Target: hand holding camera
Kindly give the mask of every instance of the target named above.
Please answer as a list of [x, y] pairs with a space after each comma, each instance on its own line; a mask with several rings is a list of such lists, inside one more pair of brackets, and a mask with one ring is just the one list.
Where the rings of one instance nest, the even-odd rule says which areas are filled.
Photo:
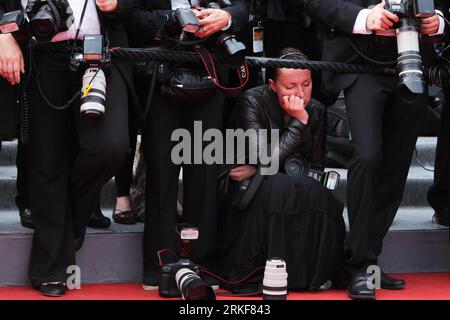
[[367, 17], [366, 26], [367, 30], [374, 31], [385, 31], [393, 28], [394, 24], [399, 21], [399, 17], [391, 12], [385, 9], [385, 1], [383, 1], [371, 9]]
[[253, 166], [246, 165], [244, 166], [239, 166], [230, 170], [229, 174], [230, 178], [238, 182], [241, 182], [253, 176], [256, 172], [256, 168]]
[[113, 12], [117, 10], [118, 8], [118, 1], [116, 0], [96, 0], [96, 3], [101, 12]]
[[221, 9], [214, 9], [208, 8], [210, 9], [198, 10], [194, 11], [197, 17], [200, 21], [201, 27], [195, 34], [196, 37], [201, 38], [205, 38], [210, 36], [220, 31], [228, 25], [231, 18], [231, 14], [226, 11]]
[[421, 20], [421, 34], [428, 35], [437, 33], [439, 29], [439, 19], [438, 15], [434, 15], [428, 18], [425, 18]]
[[0, 76], [6, 79], [11, 85], [15, 85], [20, 83], [21, 79], [21, 73], [25, 73], [24, 66], [24, 61], [22, 52], [18, 44], [14, 38], [11, 34], [0, 34]]
[[306, 125], [308, 122], [309, 116], [305, 108], [304, 101], [304, 99], [298, 96], [290, 95], [292, 96], [284, 96], [281, 105], [284, 111], [292, 117], [293, 117], [300, 121], [304, 124]]

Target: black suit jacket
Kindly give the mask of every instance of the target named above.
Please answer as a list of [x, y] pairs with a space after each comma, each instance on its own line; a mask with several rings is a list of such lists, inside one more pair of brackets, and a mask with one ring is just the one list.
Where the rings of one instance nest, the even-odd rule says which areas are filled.
[[[118, 0], [119, 11], [112, 13], [104, 13], [98, 10], [99, 16], [101, 23], [102, 28], [102, 32], [107, 33], [110, 39], [111, 46], [128, 46], [128, 42], [126, 32], [122, 20], [126, 18], [128, 14], [136, 5], [136, 0]], [[6, 12], [22, 9], [20, 0], [0, 0], [0, 16]], [[84, 0], [77, 0], [82, 1]]]
[[[322, 60], [326, 61], [337, 62], [355, 63], [360, 59], [355, 51], [347, 41], [350, 40], [362, 51], [370, 54], [376, 48], [371, 39], [374, 36], [364, 35], [353, 35], [352, 31], [358, 15], [361, 10], [370, 6], [378, 4], [382, 0], [303, 0], [304, 7], [308, 14], [312, 19], [325, 26], [328, 30], [328, 36], [324, 41], [322, 51]], [[335, 94], [352, 85], [360, 74], [350, 74], [323, 72], [322, 85], [325, 92], [329, 94]], [[425, 62], [430, 63], [435, 55], [431, 44], [421, 44], [421, 52]], [[397, 60], [395, 40], [391, 42], [392, 50], [386, 50], [393, 53], [385, 60]], [[436, 8], [441, 8], [438, 3]]]
[[[157, 34], [165, 22], [165, 15], [171, 12], [171, 0], [137, 0], [137, 7], [132, 12], [127, 20], [127, 26], [131, 43], [135, 46], [139, 46], [148, 45]], [[246, 6], [242, 0], [233, 0], [232, 5], [224, 9], [230, 13], [232, 17], [232, 32], [235, 33], [239, 31], [248, 20], [248, 11]]]
[[[13, 87], [6, 81], [0, 77], [0, 140], [5, 140], [13, 138], [17, 136], [18, 105], [19, 95], [19, 90], [18, 86]], [[107, 34], [111, 47], [129, 47], [127, 34], [123, 22], [131, 11], [136, 5], [135, 0], [118, 0], [119, 10], [113, 13], [105, 13], [98, 11], [101, 24], [102, 33]], [[131, 68], [126, 61], [114, 61], [114, 63], [120, 71], [128, 85], [129, 89], [132, 89], [133, 80], [132, 79]], [[7, 12], [22, 9], [20, 0], [0, 0], [0, 16]], [[132, 104], [137, 108], [139, 107], [135, 98]]]
[[[17, 87], [10, 86], [7, 81], [0, 77], [0, 140], [7, 140], [15, 138], [17, 135], [17, 129], [18, 111], [19, 109], [17, 101], [18, 97]], [[6, 12], [12, 11], [20, 9], [20, 1], [16, 1], [12, 0], [8, 1], [0, 0], [0, 17]]]

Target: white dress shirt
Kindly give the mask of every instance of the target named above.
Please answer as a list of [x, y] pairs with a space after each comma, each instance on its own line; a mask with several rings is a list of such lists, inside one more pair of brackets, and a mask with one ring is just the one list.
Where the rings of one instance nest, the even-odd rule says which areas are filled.
[[[97, 15], [95, 0], [88, 0], [88, 2], [85, 14], [79, 34], [78, 39], [82, 40], [86, 34], [101, 34], [101, 29], [98, 14]], [[76, 31], [80, 24], [81, 15], [85, 0], [68, 0], [73, 12], [73, 17], [69, 18], [69, 22], [73, 22], [67, 31], [58, 33], [52, 40], [52, 42], [57, 42], [74, 39], [76, 35]], [[20, 0], [24, 9], [28, 1], [26, 0]]]
[[[353, 30], [353, 34], [369, 35], [373, 33], [373, 31], [366, 29], [366, 23], [367, 19], [370, 9], [362, 9], [359, 13], [355, 22]], [[441, 35], [444, 33], [445, 25], [445, 21], [440, 15], [442, 15], [442, 11], [436, 10], [436, 13], [439, 13], [439, 27], [437, 33], [429, 35], [432, 36]], [[396, 36], [394, 29], [384, 31], [377, 31], [375, 35], [392, 37]]]
[[191, 2], [190, 4], [188, 0], [171, 0], [172, 10], [175, 10], [179, 8], [188, 8], [195, 7], [199, 5], [199, 0], [193, 0], [189, 1]]

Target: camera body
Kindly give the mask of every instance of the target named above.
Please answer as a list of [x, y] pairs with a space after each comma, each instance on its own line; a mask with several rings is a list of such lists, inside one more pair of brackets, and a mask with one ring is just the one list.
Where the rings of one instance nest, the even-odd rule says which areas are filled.
[[108, 46], [104, 41], [104, 36], [100, 35], [85, 35], [83, 42], [83, 46], [82, 51], [78, 52], [72, 52], [70, 59], [70, 66], [72, 71], [76, 71], [81, 68], [96, 67], [106, 67], [110, 66], [111, 60], [111, 54]]
[[427, 0], [386, 0], [385, 5], [385, 9], [395, 14], [401, 18], [403, 17], [407, 17], [426, 18], [435, 15], [435, 10], [433, 1]]
[[72, 52], [70, 59], [70, 69], [78, 76], [82, 76], [82, 93], [80, 111], [81, 117], [86, 120], [95, 120], [103, 117], [105, 113], [106, 91], [107, 80], [109, 77], [109, 73], [111, 61], [111, 55], [107, 44], [105, 45], [102, 35], [85, 35], [83, 43], [83, 48], [82, 52]]
[[[232, 65], [232, 67], [237, 67], [242, 64], [245, 58], [246, 47], [243, 43], [238, 40], [236, 36], [225, 31], [222, 31], [217, 37], [214, 44], [215, 50], [226, 61]], [[208, 8], [215, 9], [222, 9], [231, 6], [231, 1], [227, 0], [223, 0], [215, 2], [208, 2]]]
[[[192, 10], [180, 8], [173, 12], [165, 28], [167, 34], [174, 35], [178, 35], [182, 41], [195, 42], [198, 40], [196, 44], [200, 44], [212, 48], [216, 54], [233, 67], [237, 67], [241, 65], [245, 57], [246, 46], [238, 40], [236, 36], [225, 31], [222, 31], [217, 34], [211, 36], [205, 40], [196, 38], [194, 35], [201, 27], [200, 21]], [[231, 2], [227, 0], [223, 0], [218, 2], [207, 2], [207, 8], [214, 9], [222, 9], [231, 5]], [[204, 8], [199, 8], [197, 9], [201, 10]]]
[[[72, 14], [72, 10], [67, 0], [28, 0], [25, 11], [18, 10], [4, 14], [0, 21], [0, 31], [3, 33], [12, 33], [19, 41], [33, 36], [37, 42], [49, 42], [59, 32], [67, 31], [70, 26], [73, 22]], [[25, 14], [28, 18], [28, 22], [25, 18]]]
[[177, 285], [176, 278], [177, 272], [183, 269], [188, 269], [194, 274], [199, 275], [199, 269], [197, 265], [188, 259], [181, 259], [174, 263], [166, 264], [161, 268], [159, 288], [159, 292], [160, 296], [167, 298], [176, 297], [181, 297], [181, 292]]
[[325, 172], [317, 170], [311, 169], [309, 162], [300, 155], [296, 154], [291, 156], [285, 161], [284, 166], [284, 170], [287, 175], [292, 177], [297, 178], [304, 176], [310, 177], [320, 182], [323, 186], [332, 191], [336, 190], [339, 184], [340, 179], [340, 175], [335, 171], [329, 171]]

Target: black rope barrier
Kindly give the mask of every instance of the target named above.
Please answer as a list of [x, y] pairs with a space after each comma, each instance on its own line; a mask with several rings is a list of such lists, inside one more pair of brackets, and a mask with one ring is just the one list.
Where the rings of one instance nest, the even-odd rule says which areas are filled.
[[[313, 71], [329, 71], [339, 73], [367, 73], [385, 75], [397, 75], [398, 72], [396, 68], [381, 67], [377, 66], [331, 62], [306, 60], [304, 61], [284, 59], [270, 58], [247, 56], [246, 60], [249, 66], [253, 66], [282, 68], [309, 69]], [[137, 61], [150, 61], [154, 60], [159, 61], [193, 63], [201, 63], [200, 57], [196, 52], [176, 51], [164, 50], [153, 48], [117, 48], [112, 50], [112, 56], [116, 58]]]

